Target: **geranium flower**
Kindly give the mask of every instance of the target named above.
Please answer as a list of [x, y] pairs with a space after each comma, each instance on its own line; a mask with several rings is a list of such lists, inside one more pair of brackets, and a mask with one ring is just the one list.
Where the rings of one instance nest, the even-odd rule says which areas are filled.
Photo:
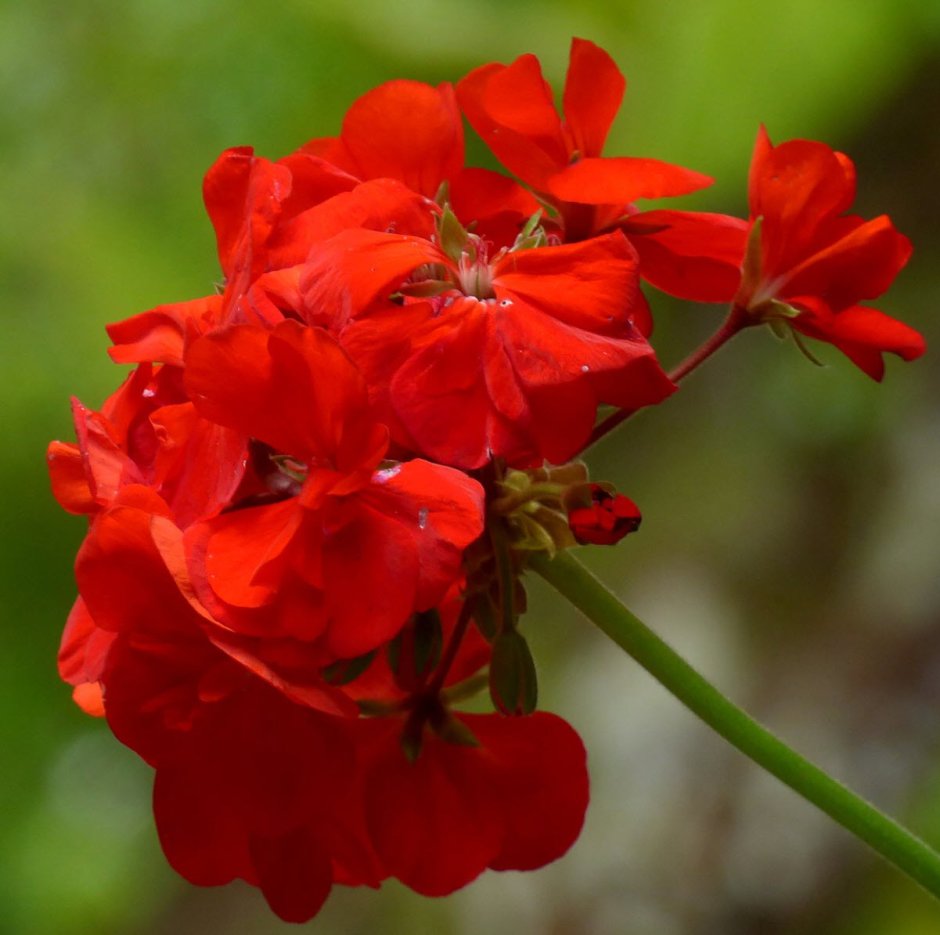
[[263, 321], [267, 320], [244, 301], [250, 285], [263, 273], [302, 262], [309, 248], [301, 230], [308, 209], [356, 186], [359, 180], [324, 160], [299, 152], [274, 162], [255, 155], [250, 146], [226, 150], [207, 172], [203, 182], [203, 201], [214, 228], [222, 279], [220, 293], [193, 300], [163, 305], [107, 326], [114, 345], [109, 354], [117, 363], [162, 362], [181, 367], [187, 344], [201, 335], [228, 322]]
[[897, 231], [886, 214], [868, 221], [847, 213], [855, 198], [855, 168], [848, 157], [817, 141], [795, 140], [773, 147], [764, 127], [760, 127], [749, 176], [750, 239], [741, 282], [733, 301], [757, 320], [781, 322], [799, 333], [832, 343], [873, 379], [880, 380], [884, 372], [883, 352], [892, 352], [907, 360], [915, 359], [925, 351], [924, 338], [909, 326], [859, 302], [882, 295], [911, 256], [910, 241]]
[[190, 571], [198, 597], [217, 619], [241, 634], [292, 636], [306, 641], [321, 640], [326, 652], [340, 659], [367, 652], [391, 638], [414, 611], [434, 606], [459, 576], [462, 550], [482, 532], [482, 490], [477, 482], [452, 469], [417, 460], [380, 467], [388, 447], [388, 430], [370, 416], [364, 382], [339, 346], [324, 331], [287, 320], [272, 330], [236, 325], [201, 338], [186, 356], [186, 384], [199, 410], [207, 419], [231, 427], [270, 447], [274, 501], [233, 510], [186, 531]]
[[[646, 307], [638, 288], [635, 252], [620, 232], [575, 244], [499, 250], [491, 257], [486, 241], [456, 228], [446, 250], [431, 240], [351, 229], [321, 244], [311, 255], [300, 278], [301, 315], [332, 330], [364, 371], [375, 396], [387, 395], [388, 408], [403, 430], [396, 440], [436, 460], [465, 468], [478, 468], [495, 456], [519, 465], [563, 462], [575, 454], [589, 437], [599, 402], [634, 409], [660, 401], [673, 390], [633, 317], [646, 321]], [[429, 300], [394, 304], [388, 297], [395, 292], [432, 294]]]
[[[730, 283], [736, 284], [747, 223], [727, 215], [662, 209], [643, 211], [634, 203], [638, 200], [688, 194], [712, 183], [710, 177], [657, 159], [601, 156], [607, 135], [622, 100], [627, 82], [609, 55], [590, 41], [574, 38], [563, 98], [565, 120], [555, 111], [549, 86], [544, 82], [536, 57], [525, 54], [510, 65], [489, 64], [475, 70], [458, 84], [458, 99], [469, 120], [504, 165], [539, 192], [539, 197], [557, 212], [561, 235], [568, 243], [620, 229], [638, 252], [640, 275], [656, 287], [678, 297], [705, 302], [720, 301]], [[650, 334], [651, 319], [643, 331]]]
[[578, 240], [603, 232], [627, 212], [627, 206], [636, 200], [686, 194], [711, 184], [712, 179], [699, 173], [655, 159], [635, 157], [603, 157], [602, 152], [610, 127], [619, 109], [626, 86], [625, 79], [609, 55], [589, 40], [574, 38], [563, 96], [564, 120], [555, 109], [551, 89], [543, 78], [537, 57], [526, 53], [507, 66], [495, 62], [475, 69], [457, 84], [457, 97], [465, 116], [502, 163], [561, 212], [566, 240]]
[[143, 364], [136, 368], [116, 393], [105, 402], [100, 412], [90, 410], [74, 399], [72, 408], [78, 444], [51, 442], [47, 458], [54, 495], [69, 512], [94, 514], [115, 503], [122, 489], [130, 485], [141, 485], [157, 493], [176, 523], [183, 528], [200, 519], [216, 514], [226, 505], [240, 483], [245, 465], [246, 438], [230, 429], [201, 418], [182, 389], [182, 372], [176, 367], [159, 367]]

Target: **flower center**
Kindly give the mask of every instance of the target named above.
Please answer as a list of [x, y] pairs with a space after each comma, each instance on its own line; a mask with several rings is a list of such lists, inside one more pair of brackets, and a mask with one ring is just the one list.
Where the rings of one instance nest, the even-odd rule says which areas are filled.
[[492, 267], [488, 259], [487, 243], [480, 236], [470, 234], [457, 262], [457, 278], [459, 287], [465, 295], [483, 299], [495, 298]]

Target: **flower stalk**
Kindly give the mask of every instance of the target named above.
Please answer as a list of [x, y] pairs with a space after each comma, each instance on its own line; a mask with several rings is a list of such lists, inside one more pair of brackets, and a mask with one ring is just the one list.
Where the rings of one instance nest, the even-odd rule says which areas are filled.
[[553, 560], [544, 555], [533, 555], [529, 565], [535, 570], [697, 716], [751, 760], [758, 764], [875, 850], [881, 856], [940, 900], [940, 853], [798, 753], [729, 700], [631, 612], [619, 599], [572, 555], [560, 552]]

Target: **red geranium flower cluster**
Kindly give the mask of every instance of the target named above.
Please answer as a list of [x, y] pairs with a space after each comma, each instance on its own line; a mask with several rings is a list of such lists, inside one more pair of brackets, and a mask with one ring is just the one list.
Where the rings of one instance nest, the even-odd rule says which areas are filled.
[[[527, 552], [584, 543], [613, 543], [640, 524], [637, 506], [571, 463], [590, 440], [601, 404], [629, 412], [659, 402], [676, 389], [650, 346], [651, 318], [639, 279], [700, 299], [728, 298], [753, 321], [784, 318], [795, 330], [834, 342], [870, 374], [880, 377], [880, 350], [916, 357], [923, 344], [912, 329], [853, 303], [884, 291], [910, 250], [885, 217], [868, 223], [842, 215], [852, 198], [851, 163], [820, 144], [796, 142], [773, 149], [762, 135], [752, 172], [750, 224], [723, 216], [637, 209], [635, 200], [688, 193], [710, 182], [703, 175], [655, 160], [600, 155], [625, 85], [610, 57], [590, 42], [574, 40], [561, 119], [533, 56], [476, 69], [455, 87], [393, 80], [353, 104], [338, 137], [317, 139], [275, 163], [242, 148], [225, 152], [205, 177], [204, 198], [217, 238], [224, 288], [207, 298], [159, 307], [110, 326], [113, 359], [135, 368], [99, 412], [74, 403], [77, 444], [53, 442], [48, 455], [55, 494], [64, 507], [91, 520], [75, 566], [79, 593], [64, 635], [59, 668], [83, 710], [106, 717], [116, 736], [156, 768], [154, 812], [167, 859], [187, 880], [208, 886], [239, 877], [259, 887], [280, 917], [298, 922], [315, 914], [335, 883], [376, 886], [393, 876], [423, 894], [447, 894], [489, 869], [534, 869], [562, 855], [580, 832], [588, 795], [584, 748], [571, 726], [536, 708], [535, 669], [517, 623], [525, 599], [519, 580]], [[518, 179], [464, 165], [462, 113]], [[458, 703], [488, 683], [495, 713], [461, 714]]]

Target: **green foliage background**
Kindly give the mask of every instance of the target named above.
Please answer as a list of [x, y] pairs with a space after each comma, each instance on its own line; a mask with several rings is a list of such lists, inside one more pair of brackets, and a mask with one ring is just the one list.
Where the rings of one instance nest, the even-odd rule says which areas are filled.
[[[59, 511], [48, 492], [42, 454], [49, 438], [72, 439], [67, 397], [97, 406], [123, 376], [108, 360], [103, 325], [158, 304], [206, 294], [217, 275], [213, 237], [199, 195], [202, 174], [223, 148], [249, 143], [271, 158], [336, 129], [354, 97], [389, 77], [454, 81], [475, 65], [535, 51], [559, 88], [572, 34], [592, 38], [611, 51], [629, 78], [627, 100], [606, 152], [659, 157], [711, 173], [718, 183], [687, 206], [742, 213], [749, 150], [761, 120], [775, 139], [817, 137], [850, 153], [860, 168], [859, 214], [888, 213], [916, 244], [915, 259], [881, 307], [919, 327], [936, 346], [940, 68], [940, 5], [922, 0], [785, 0], [771, 5], [740, 0], [413, 0], [329, 6], [309, 0], [236, 4], [213, 0], [85, 0], [77, 4], [8, 1], [0, 7], [0, 235], [3, 537], [0, 541], [0, 757], [0, 929], [17, 935], [287, 931], [245, 886], [199, 892], [178, 881], [162, 860], [149, 814], [149, 770], [74, 707], [55, 673], [56, 644], [74, 592], [70, 568], [84, 525]], [[877, 387], [832, 353], [821, 371], [765, 334], [746, 333], [659, 411], [644, 413], [591, 456], [593, 474], [614, 480], [644, 506], [645, 530], [616, 549], [587, 557], [633, 606], [731, 693], [814, 757], [940, 843], [940, 630], [937, 370], [932, 355], [909, 367], [891, 361], [885, 385]], [[535, 585], [528, 630], [538, 650], [546, 702], [585, 733], [593, 761], [595, 794], [586, 834], [571, 855], [536, 879], [492, 876], [448, 901], [425, 901], [392, 884], [378, 893], [337, 893], [310, 929], [319, 932], [460, 933], [478, 930], [641, 935], [744, 935], [750, 933], [909, 935], [937, 932], [940, 910], [785, 793], [770, 787], [578, 621]], [[721, 312], [657, 300], [656, 344], [668, 366], [705, 336]]]

